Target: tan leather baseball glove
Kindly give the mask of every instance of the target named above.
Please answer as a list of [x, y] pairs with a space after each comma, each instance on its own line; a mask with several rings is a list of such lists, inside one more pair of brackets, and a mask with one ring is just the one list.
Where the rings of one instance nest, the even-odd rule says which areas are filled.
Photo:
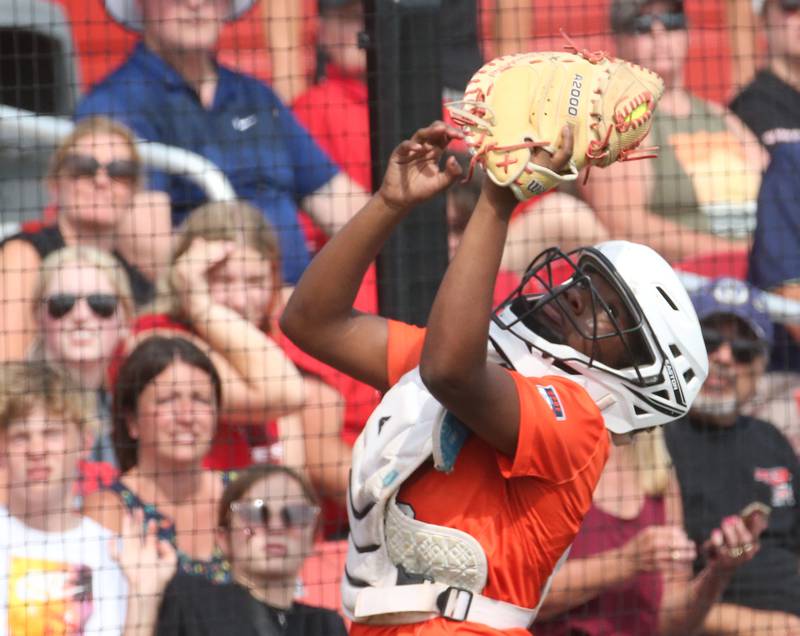
[[[639, 148], [650, 127], [654, 109], [663, 92], [663, 82], [658, 75], [640, 66], [596, 52], [580, 51], [530, 53], [504, 56], [487, 63], [476, 73], [466, 87], [463, 101], [447, 104], [452, 120], [464, 130], [473, 161], [481, 164], [496, 184], [510, 187], [521, 202], [567, 181], [573, 181], [584, 166], [606, 166], [614, 162], [652, 157], [652, 149]], [[573, 125], [574, 147], [572, 158], [564, 172], [559, 174], [532, 162], [533, 154], [538, 147], [554, 153], [565, 123]]]

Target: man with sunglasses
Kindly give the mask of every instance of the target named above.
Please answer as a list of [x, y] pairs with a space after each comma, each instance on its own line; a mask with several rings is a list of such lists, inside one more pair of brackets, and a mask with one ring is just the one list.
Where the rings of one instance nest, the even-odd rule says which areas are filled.
[[[705, 626], [709, 633], [758, 634], [800, 634], [800, 505], [800, 464], [790, 444], [773, 425], [744, 414], [744, 409], [755, 394], [757, 382], [764, 372], [773, 331], [760, 291], [741, 281], [722, 277], [715, 280], [692, 295], [709, 355], [709, 375], [687, 417], [665, 429], [668, 447], [680, 482], [687, 535], [700, 544], [711, 531], [756, 502], [772, 508], [768, 525], [759, 539], [760, 549], [753, 559], [736, 570], [720, 601], [709, 614]], [[695, 571], [704, 566], [702, 553]]]
[[772, 153], [780, 144], [800, 142], [800, 0], [752, 0], [753, 9], [761, 20], [766, 35], [767, 53], [767, 63], [731, 102], [731, 109], [756, 135], [765, 147]]

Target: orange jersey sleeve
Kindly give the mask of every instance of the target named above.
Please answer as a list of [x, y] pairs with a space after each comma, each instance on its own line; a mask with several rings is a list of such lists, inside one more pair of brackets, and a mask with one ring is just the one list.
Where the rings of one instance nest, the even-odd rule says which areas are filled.
[[394, 320], [389, 320], [388, 325], [387, 352], [387, 376], [389, 386], [393, 386], [403, 375], [419, 364], [426, 331], [425, 329]]
[[557, 376], [546, 376], [539, 378], [527, 378], [515, 372], [510, 372], [516, 384], [520, 408], [520, 418], [517, 449], [514, 459], [497, 453], [499, 467], [504, 477], [536, 477], [557, 484], [571, 481], [595, 459], [598, 453], [607, 454], [609, 441], [602, 415], [594, 402], [584, 389], [571, 380]]

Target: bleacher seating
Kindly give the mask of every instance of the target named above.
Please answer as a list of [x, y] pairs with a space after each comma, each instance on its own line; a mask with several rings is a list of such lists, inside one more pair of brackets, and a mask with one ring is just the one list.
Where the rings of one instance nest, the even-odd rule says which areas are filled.
[[[77, 67], [71, 30], [65, 12], [58, 4], [44, 0], [0, 0], [0, 103], [41, 114], [70, 116], [77, 101], [80, 73]], [[7, 226], [39, 214], [45, 202], [46, 196], [41, 182], [52, 147], [21, 142], [18, 147], [7, 141], [0, 149], [0, 173], [4, 176], [0, 182], [0, 224]]]

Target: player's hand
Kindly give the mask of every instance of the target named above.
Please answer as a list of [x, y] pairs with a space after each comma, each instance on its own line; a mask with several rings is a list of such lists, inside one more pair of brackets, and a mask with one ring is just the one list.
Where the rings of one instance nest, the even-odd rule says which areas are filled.
[[392, 153], [378, 194], [389, 208], [399, 211], [404, 211], [432, 197], [447, 188], [461, 176], [462, 170], [454, 157], [450, 157], [442, 170], [439, 166], [439, 161], [445, 149], [452, 139], [462, 139], [462, 133], [456, 129], [439, 121], [417, 131], [410, 139], [401, 143]]
[[[533, 152], [532, 162], [558, 173], [562, 172], [569, 162], [572, 156], [574, 145], [574, 134], [572, 126], [563, 126], [560, 139], [556, 146], [556, 151], [552, 154], [543, 148], [536, 148]], [[519, 201], [509, 187], [499, 187], [488, 176], [483, 180], [482, 191], [498, 212], [508, 218], [519, 203]]]
[[554, 172], [559, 173], [563, 172], [573, 154], [574, 146], [574, 132], [573, 127], [569, 125], [565, 125], [561, 131], [560, 138], [556, 146], [556, 151], [552, 154], [543, 148], [538, 148], [533, 151], [533, 162]]
[[693, 562], [696, 557], [696, 546], [688, 537], [682, 528], [675, 526], [663, 526], [650, 526], [642, 530], [622, 548], [622, 554], [636, 573], [651, 572], [665, 572], [681, 568], [685, 568]]
[[723, 519], [720, 527], [713, 530], [708, 540], [704, 542], [703, 549], [710, 567], [720, 571], [731, 571], [748, 562], [756, 555], [760, 547], [758, 540], [760, 534], [764, 527], [760, 526], [751, 530], [745, 524], [744, 520], [739, 515], [732, 515]]

